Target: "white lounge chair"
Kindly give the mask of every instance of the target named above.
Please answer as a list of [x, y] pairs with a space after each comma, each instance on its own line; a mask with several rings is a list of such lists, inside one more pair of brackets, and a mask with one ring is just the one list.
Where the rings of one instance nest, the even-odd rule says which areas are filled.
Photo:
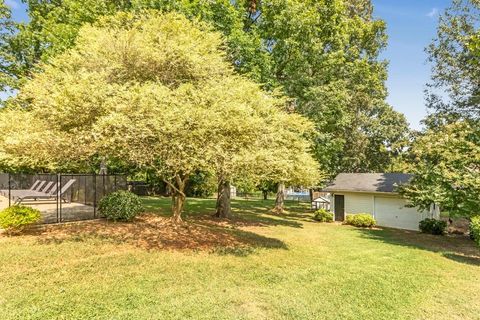
[[29, 191], [13, 196], [15, 200], [15, 204], [19, 204], [26, 200], [58, 200], [59, 198], [67, 203], [67, 200], [63, 197], [65, 193], [69, 190], [76, 181], [75, 179], [71, 179], [62, 187], [60, 191], [58, 191], [59, 183], [54, 184], [53, 188], [49, 192]]
[[40, 190], [44, 185], [46, 182], [47, 181], [38, 180], [37, 179], [29, 189], [11, 189], [10, 191], [8, 190], [0, 190], [0, 194], [6, 197], [8, 197], [9, 193], [12, 194], [19, 193], [17, 192], [34, 191], [40, 191]]

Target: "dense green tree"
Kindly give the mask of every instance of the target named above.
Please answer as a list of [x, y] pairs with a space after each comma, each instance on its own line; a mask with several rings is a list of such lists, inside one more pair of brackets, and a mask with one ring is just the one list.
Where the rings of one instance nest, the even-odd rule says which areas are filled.
[[124, 10], [131, 7], [131, 0], [105, 0], [101, 1], [93, 0], [53, 0], [49, 1], [39, 0], [22, 0], [27, 6], [29, 17], [28, 23], [22, 22], [13, 24], [10, 19], [10, 29], [9, 36], [0, 38], [0, 67], [4, 73], [4, 78], [0, 79], [0, 89], [5, 89], [6, 86], [16, 89], [21, 85], [22, 81], [27, 78], [34, 72], [41, 62], [45, 62], [53, 56], [73, 46], [80, 27], [86, 23], [91, 23], [101, 16], [115, 13], [119, 10]]
[[270, 181], [261, 181], [261, 182], [257, 184], [256, 189], [261, 191], [262, 193], [263, 199], [266, 200], [268, 199], [268, 194], [271, 193], [276, 192], [277, 190], [277, 183]]
[[427, 129], [416, 137], [411, 148], [409, 157], [410, 167], [415, 176], [409, 185], [401, 191], [414, 204], [426, 209], [433, 203], [439, 204], [442, 210], [452, 215], [469, 216], [478, 214], [480, 206], [480, 70], [479, 32], [480, 28], [480, 0], [454, 0], [451, 6], [440, 16], [436, 39], [427, 49], [432, 65], [432, 80], [427, 90], [428, 106], [432, 112], [425, 121]]
[[291, 108], [311, 118], [320, 134], [316, 136], [315, 152], [321, 167], [333, 174], [342, 171], [381, 171], [389, 169], [396, 154], [403, 150], [407, 126], [405, 118], [385, 103], [386, 63], [377, 57], [386, 44], [385, 23], [372, 17], [371, 0], [211, 0], [111, 0], [105, 1], [83, 0], [26, 0], [31, 20], [28, 24], [18, 26], [19, 31], [2, 42], [2, 53], [16, 58], [8, 63], [10, 84], [29, 75], [39, 61], [44, 61], [74, 44], [80, 26], [101, 16], [111, 14], [118, 10], [140, 10], [153, 8], [164, 11], [180, 11], [191, 19], [200, 19], [208, 22], [217, 30], [224, 34], [228, 58], [237, 70], [262, 83], [265, 89], [281, 88], [292, 100]]
[[8, 47], [7, 43], [9, 42], [16, 30], [16, 26], [11, 17], [11, 12], [9, 8], [5, 5], [3, 1], [0, 1], [0, 91], [5, 91], [9, 89], [13, 84], [11, 79], [12, 73], [10, 69], [10, 65], [16, 58], [12, 56], [13, 48]]
[[428, 96], [429, 107], [434, 113], [426, 122], [431, 127], [461, 119], [480, 119], [480, 46], [479, 42], [480, 26], [480, 0], [454, 0], [451, 6], [440, 16], [436, 39], [427, 49], [430, 61], [433, 65], [432, 72], [432, 80], [429, 85]]
[[462, 121], [446, 125], [436, 129], [430, 129], [417, 138], [412, 146], [411, 151], [415, 165], [411, 167], [415, 175], [410, 184], [404, 187], [401, 191], [410, 201], [414, 205], [427, 210], [433, 202], [438, 204], [443, 211], [453, 216], [457, 215], [468, 217], [479, 214], [480, 206], [480, 125], [470, 122]]

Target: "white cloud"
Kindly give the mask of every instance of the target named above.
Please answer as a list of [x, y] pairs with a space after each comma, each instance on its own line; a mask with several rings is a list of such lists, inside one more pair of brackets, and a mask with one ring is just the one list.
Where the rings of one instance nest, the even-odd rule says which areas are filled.
[[12, 9], [17, 9], [19, 8], [19, 4], [15, 1], [17, 0], [6, 0], [4, 1], [6, 5], [10, 7]]
[[433, 18], [438, 15], [439, 11], [437, 8], [432, 8], [431, 11], [426, 14], [426, 16], [431, 17], [429, 18]]

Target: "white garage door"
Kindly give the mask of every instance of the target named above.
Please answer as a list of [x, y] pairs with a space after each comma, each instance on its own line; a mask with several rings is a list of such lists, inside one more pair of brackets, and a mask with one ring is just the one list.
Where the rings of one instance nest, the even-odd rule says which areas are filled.
[[415, 208], [411, 208], [405, 207], [406, 203], [404, 199], [388, 197], [379, 197], [375, 196], [375, 218], [379, 226], [382, 226], [395, 228], [413, 230], [419, 230], [418, 224], [423, 218], [423, 214]]

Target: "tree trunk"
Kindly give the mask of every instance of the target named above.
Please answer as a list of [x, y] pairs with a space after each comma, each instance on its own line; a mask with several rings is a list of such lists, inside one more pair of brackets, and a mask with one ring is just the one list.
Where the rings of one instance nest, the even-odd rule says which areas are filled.
[[231, 218], [231, 201], [230, 203], [231, 195], [231, 188], [230, 181], [228, 181], [220, 180], [218, 187], [218, 191], [215, 216], [219, 218]]
[[285, 187], [284, 183], [279, 183], [278, 185], [276, 199], [275, 205], [274, 212], [278, 214], [282, 214], [284, 210], [285, 191]]
[[172, 196], [172, 222], [176, 224], [181, 224], [183, 221], [181, 217], [181, 216], [185, 202], [185, 196], [182, 194], [174, 192]]
[[172, 222], [176, 224], [181, 224], [183, 221], [181, 217], [186, 199], [185, 190], [186, 184], [188, 179], [188, 175], [182, 178], [180, 175], [175, 175], [175, 184], [165, 179], [164, 182], [171, 188], [172, 200]]
[[268, 200], [268, 189], [267, 191], [265, 190], [261, 191], [263, 192], [263, 198], [264, 200]]

